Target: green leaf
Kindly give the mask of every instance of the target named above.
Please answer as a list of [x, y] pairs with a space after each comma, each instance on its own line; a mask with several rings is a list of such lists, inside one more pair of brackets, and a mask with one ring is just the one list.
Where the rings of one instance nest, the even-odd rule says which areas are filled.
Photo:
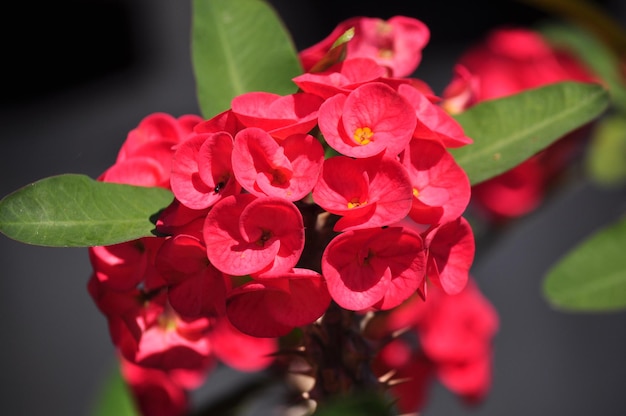
[[580, 27], [562, 24], [547, 24], [540, 28], [540, 32], [553, 46], [563, 49], [568, 50], [582, 62], [595, 74], [606, 83], [613, 101], [622, 111], [626, 110], [626, 89], [621, 72], [621, 65], [619, 59], [611, 49], [590, 33], [585, 31]]
[[473, 139], [475, 143], [451, 151], [456, 160], [467, 173], [472, 186], [504, 172], [510, 169], [547, 147], [559, 138], [594, 119], [606, 109], [609, 103], [608, 92], [599, 85], [573, 82], [561, 82], [499, 99], [484, 101], [455, 116], [467, 135]]
[[43, 179], [26, 186], [4, 197], [0, 202], [0, 232], [11, 238], [24, 243], [46, 246], [67, 247], [82, 247], [114, 244], [154, 235], [155, 224], [150, 220], [173, 201], [173, 195], [168, 190], [162, 189], [101, 182], [92, 179], [84, 175], [66, 174]]
[[116, 368], [107, 379], [98, 397], [94, 407], [93, 416], [139, 416], [139, 412], [137, 411], [131, 394], [118, 369]]
[[626, 117], [624, 114], [603, 119], [594, 130], [585, 157], [585, 164], [587, 172], [594, 181], [599, 184], [604, 186], [615, 187], [626, 184]]
[[253, 91], [264, 91], [284, 95], [294, 93], [297, 89], [291, 79], [303, 72], [292, 39], [276, 13], [266, 2], [258, 0], [193, 0], [192, 48], [192, 58], [197, 87], [198, 100], [203, 116], [209, 118], [230, 108], [231, 100], [236, 96]]
[[362, 415], [375, 416], [390, 416], [394, 414], [393, 408], [390, 404], [388, 399], [375, 392], [359, 392], [344, 396], [338, 396], [320, 404], [315, 412], [315, 416], [358, 416]]
[[572, 250], [549, 271], [543, 285], [543, 291], [548, 300], [554, 307], [571, 311], [612, 311], [626, 308], [626, 217], [616, 223], [601, 230]]

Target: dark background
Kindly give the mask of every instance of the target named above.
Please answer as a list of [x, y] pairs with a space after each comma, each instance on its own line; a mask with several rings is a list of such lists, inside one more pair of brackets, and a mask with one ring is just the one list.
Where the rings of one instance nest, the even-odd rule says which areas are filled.
[[[95, 178], [112, 163], [127, 133], [147, 114], [161, 110], [175, 116], [198, 112], [190, 59], [190, 6], [188, 1], [152, 0], [61, 0], [54, 2], [37, 1], [3, 6], [2, 58], [0, 197], [39, 178], [62, 173], [85, 173]], [[513, 225], [488, 246], [480, 248], [473, 272], [479, 285], [500, 313], [501, 327], [495, 342], [494, 386], [486, 402], [474, 409], [465, 408], [457, 399], [436, 384], [426, 415], [625, 415], [626, 405], [623, 392], [626, 381], [626, 314], [574, 315], [552, 311], [540, 294], [540, 282], [547, 269], [575, 243], [626, 211], [626, 192], [600, 189], [582, 180], [573, 182], [548, 199], [541, 209]], [[24, 245], [0, 236], [0, 413], [8, 415], [87, 415], [102, 382], [115, 362], [104, 318], [97, 311], [85, 289], [90, 272], [86, 249], [44, 248]], [[431, 38], [417, 74], [440, 93], [450, 78], [452, 65], [462, 50], [498, 24], [533, 25], [548, 15], [518, 2], [372, 1], [349, 2], [272, 0], [300, 50], [325, 37], [339, 21], [357, 15], [387, 18], [400, 13], [419, 18], [431, 28]], [[597, 2], [622, 22], [626, 21], [626, 6], [620, 0]]]

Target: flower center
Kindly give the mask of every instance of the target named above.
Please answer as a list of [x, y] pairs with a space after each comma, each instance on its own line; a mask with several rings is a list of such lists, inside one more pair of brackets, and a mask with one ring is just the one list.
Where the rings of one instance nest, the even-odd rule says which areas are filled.
[[414, 197], [417, 198], [419, 197], [419, 190], [415, 188], [414, 187], [412, 192]]
[[261, 247], [264, 247], [265, 243], [272, 238], [272, 232], [268, 230], [262, 230], [260, 238], [256, 241], [256, 244]]
[[374, 134], [370, 128], [368, 127], [360, 127], [355, 130], [354, 134], [354, 138], [355, 142], [361, 145], [366, 145], [372, 141], [372, 138]]
[[348, 202], [347, 207], [350, 209], [356, 208], [367, 204], [367, 201], [360, 201], [359, 199], [355, 198]]

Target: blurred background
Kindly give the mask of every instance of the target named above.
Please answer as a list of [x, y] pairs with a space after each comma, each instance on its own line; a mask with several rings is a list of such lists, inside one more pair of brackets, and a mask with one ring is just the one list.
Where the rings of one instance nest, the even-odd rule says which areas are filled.
[[[126, 134], [151, 112], [166, 112], [176, 116], [199, 112], [195, 97], [195, 86], [190, 60], [190, 1], [148, 0], [60, 0], [53, 2], [12, 2], [4, 8], [5, 23], [2, 27], [3, 72], [0, 111], [2, 158], [0, 165], [0, 197], [42, 177], [65, 173], [83, 173], [95, 178], [113, 163]], [[541, 277], [554, 262], [582, 239], [626, 212], [626, 191], [602, 189], [582, 180], [562, 188], [531, 215], [516, 222], [487, 246], [479, 248], [473, 272], [480, 287], [499, 312], [501, 327], [496, 339], [493, 389], [485, 403], [470, 409], [436, 384], [424, 415], [626, 415], [623, 390], [626, 385], [626, 313], [579, 315], [554, 312], [540, 295]], [[93, 304], [85, 288], [91, 270], [85, 249], [64, 249], [27, 246], [0, 235], [0, 318], [4, 326], [0, 340], [0, 403], [4, 415], [88, 415], [103, 382], [115, 363], [105, 320]], [[301, 50], [326, 36], [338, 22], [357, 15], [387, 18], [400, 13], [420, 19], [431, 28], [431, 38], [417, 74], [439, 94], [450, 80], [452, 67], [461, 52], [497, 25], [533, 25], [551, 15], [521, 2], [368, 1], [271, 0]], [[595, 2], [622, 23], [626, 22], [626, 4], [619, 0]]]

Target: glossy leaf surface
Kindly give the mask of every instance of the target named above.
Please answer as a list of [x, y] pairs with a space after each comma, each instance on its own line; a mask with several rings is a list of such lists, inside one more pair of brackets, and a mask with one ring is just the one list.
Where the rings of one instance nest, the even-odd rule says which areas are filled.
[[92, 179], [84, 175], [67, 174], [45, 178], [23, 187], [3, 198], [0, 202], [0, 232], [11, 238], [24, 243], [45, 246], [68, 247], [83, 247], [113, 244], [153, 235], [155, 215], [170, 204], [174, 197], [170, 191], [160, 188], [152, 188], [101, 182]]

